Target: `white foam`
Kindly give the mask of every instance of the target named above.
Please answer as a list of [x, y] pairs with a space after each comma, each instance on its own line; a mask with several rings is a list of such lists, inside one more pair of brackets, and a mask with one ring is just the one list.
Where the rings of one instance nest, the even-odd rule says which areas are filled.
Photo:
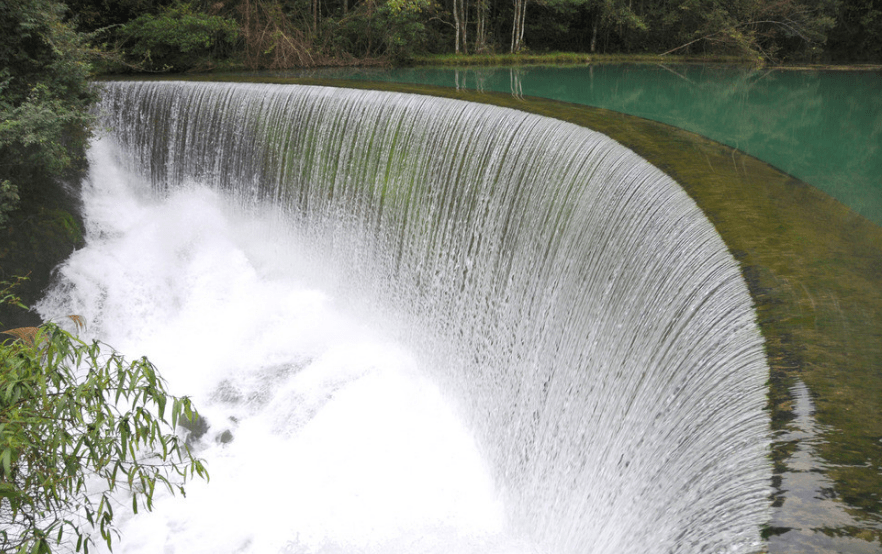
[[[385, 337], [374, 318], [370, 327], [347, 314], [330, 295], [306, 284], [310, 268], [301, 267], [296, 239], [273, 213], [237, 215], [221, 195], [195, 185], [159, 200], [145, 193], [144, 184], [115, 166], [112, 146], [100, 140], [91, 151], [91, 172], [85, 193], [89, 245], [73, 255], [63, 270], [66, 287], [57, 288], [39, 307], [45, 317], [77, 312], [90, 320], [89, 332], [132, 357], [146, 354], [158, 367], [174, 394], [191, 396], [212, 427], [196, 446], [199, 456], [206, 458], [212, 481], [191, 483], [186, 499], [160, 494], [154, 511], [133, 517], [118, 509], [123, 538], [114, 553], [315, 552], [479, 552], [512, 550], [517, 542], [504, 536], [503, 512], [484, 463], [468, 431], [410, 353]], [[218, 442], [225, 430], [233, 435], [229, 443]]]

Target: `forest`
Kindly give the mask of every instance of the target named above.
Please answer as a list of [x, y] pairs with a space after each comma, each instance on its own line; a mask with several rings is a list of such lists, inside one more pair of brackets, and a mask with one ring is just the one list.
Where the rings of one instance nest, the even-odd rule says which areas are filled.
[[69, 0], [67, 18], [79, 32], [88, 33], [94, 45], [122, 55], [120, 60], [133, 70], [180, 71], [218, 67], [231, 63], [250, 69], [409, 63], [419, 56], [445, 54], [512, 54], [557, 52], [723, 56], [764, 63], [810, 62], [839, 63], [882, 61], [882, 5], [876, 0], [584, 0], [191, 0]]
[[[284, 69], [328, 66], [391, 65], [475, 60], [475, 54], [510, 63], [559, 52], [580, 53], [580, 62], [597, 55], [679, 56], [679, 59], [722, 60], [766, 64], [793, 63], [882, 63], [882, 2], [876, 0], [492, 0], [66, 0], [6, 0], [0, 3], [0, 30], [5, 38], [0, 45], [0, 232], [12, 212], [29, 201], [44, 208], [47, 200], [29, 193], [47, 188], [32, 186], [81, 171], [93, 121], [89, 109], [97, 95], [88, 82], [97, 73], [151, 73], [238, 69]], [[0, 278], [15, 276], [0, 270]], [[61, 222], [62, 232], [71, 227]]]

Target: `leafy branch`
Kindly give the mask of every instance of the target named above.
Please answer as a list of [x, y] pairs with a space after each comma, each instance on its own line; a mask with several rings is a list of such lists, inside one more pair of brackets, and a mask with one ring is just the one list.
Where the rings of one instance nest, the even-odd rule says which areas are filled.
[[184, 483], [195, 478], [208, 479], [206, 468], [174, 431], [179, 422], [199, 417], [189, 398], [169, 395], [155, 367], [145, 357], [131, 362], [96, 341], [89, 345], [51, 322], [26, 333], [20, 329], [5, 332], [18, 338], [0, 344], [0, 551], [50, 553], [55, 545], [75, 542], [76, 551], [89, 552], [94, 528], [110, 548], [115, 536], [113, 500], [129, 495], [133, 512], [153, 509], [157, 485], [173, 494], [185, 494]]

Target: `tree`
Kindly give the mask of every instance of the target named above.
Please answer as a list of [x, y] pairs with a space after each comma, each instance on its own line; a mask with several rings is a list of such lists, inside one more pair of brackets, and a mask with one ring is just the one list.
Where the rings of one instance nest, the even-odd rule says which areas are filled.
[[279, 3], [266, 0], [243, 0], [238, 6], [241, 31], [244, 43], [244, 62], [247, 68], [254, 70], [266, 68], [273, 69], [283, 69], [293, 67], [311, 67], [323, 61], [323, 57], [316, 54], [312, 38], [292, 21], [286, 14]]
[[68, 17], [75, 25], [79, 32], [88, 34], [105, 29], [109, 30], [132, 20], [145, 13], [157, 13], [161, 9], [170, 5], [178, 3], [177, 0], [63, 0], [69, 9]]
[[453, 0], [453, 8], [452, 13], [454, 18], [455, 34], [455, 52], [458, 53], [468, 54], [467, 32], [468, 22], [468, 0]]
[[141, 67], [154, 71], [183, 71], [201, 67], [210, 67], [214, 61], [226, 58], [232, 51], [239, 37], [238, 25], [234, 20], [195, 11], [187, 3], [161, 9], [158, 15], [146, 13], [123, 25], [116, 33], [122, 38], [126, 54]]
[[84, 152], [90, 136], [93, 119], [89, 109], [97, 97], [88, 80], [90, 69], [88, 61], [89, 51], [84, 39], [62, 20], [65, 9], [63, 4], [54, 0], [6, 0], [0, 3], [0, 31], [4, 39], [0, 42], [0, 228], [5, 223], [7, 214], [18, 206], [19, 198], [31, 184], [60, 177], [84, 165]]
[[339, 50], [346, 52], [355, 52], [368, 58], [378, 56], [397, 62], [406, 62], [425, 46], [427, 34], [425, 22], [429, 15], [435, 12], [436, 6], [432, 0], [365, 0], [349, 10], [347, 14], [334, 24]]
[[483, 54], [489, 52], [488, 22], [490, 7], [490, 0], [476, 0], [476, 24], [474, 50], [475, 54]]
[[[54, 546], [69, 543], [87, 552], [92, 541], [90, 531], [97, 528], [109, 548], [117, 532], [114, 527], [114, 506], [121, 492], [130, 495], [133, 512], [152, 509], [156, 484], [164, 485], [169, 491], [184, 494], [183, 484], [189, 477], [209, 478], [202, 462], [192, 456], [185, 443], [172, 431], [179, 421], [198, 417], [189, 399], [170, 396], [154, 366], [145, 358], [130, 362], [95, 341], [88, 345], [51, 322], [39, 328], [20, 328], [5, 332], [17, 338], [0, 343], [0, 552], [50, 553]], [[0, 292], [0, 303], [17, 302], [7, 288]], [[78, 328], [83, 320], [72, 317]]]
[[425, 14], [432, 12], [434, 8], [433, 0], [385, 0], [378, 9], [376, 23], [380, 31], [385, 48], [385, 54], [391, 59], [399, 62], [408, 60], [413, 57], [414, 53], [424, 45], [426, 35], [426, 31], [424, 22]]
[[704, 0], [682, 0], [677, 9], [668, 11], [662, 18], [669, 28], [681, 28], [689, 31], [680, 35], [686, 42], [664, 53], [687, 50], [694, 45], [709, 46], [712, 50], [725, 51], [761, 58], [767, 61], [778, 61], [783, 57], [810, 57], [819, 53], [826, 40], [826, 32], [835, 24], [832, 15], [835, 5], [834, 0], [781, 0], [770, 2], [759, 0], [736, 0], [727, 4]]
[[523, 41], [526, 17], [526, 8], [528, 0], [513, 0], [514, 7], [512, 25], [510, 51], [513, 54], [519, 52], [523, 47]]
[[642, 30], [646, 30], [647, 27], [643, 19], [634, 12], [630, 0], [627, 4], [622, 0], [604, 0], [593, 3], [596, 13], [592, 27], [592, 31], [590, 45], [590, 52], [596, 52], [597, 37], [599, 28], [606, 27], [615, 26], [621, 29]]
[[834, 58], [852, 61], [874, 62], [878, 63], [882, 62], [882, 4], [877, 0], [841, 0], [836, 13], [835, 26], [831, 31], [829, 49]]

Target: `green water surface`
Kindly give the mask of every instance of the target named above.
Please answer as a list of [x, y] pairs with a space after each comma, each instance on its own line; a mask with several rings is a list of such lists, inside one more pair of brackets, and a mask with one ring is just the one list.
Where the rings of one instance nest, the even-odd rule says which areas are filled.
[[468, 89], [511, 93], [516, 96], [535, 96], [603, 108], [662, 122], [702, 135], [745, 152], [815, 186], [877, 224], [882, 226], [882, 71], [787, 70], [711, 65], [604, 64], [573, 67], [431, 68], [369, 69], [331, 69], [297, 73], [304, 76], [427, 84]]

